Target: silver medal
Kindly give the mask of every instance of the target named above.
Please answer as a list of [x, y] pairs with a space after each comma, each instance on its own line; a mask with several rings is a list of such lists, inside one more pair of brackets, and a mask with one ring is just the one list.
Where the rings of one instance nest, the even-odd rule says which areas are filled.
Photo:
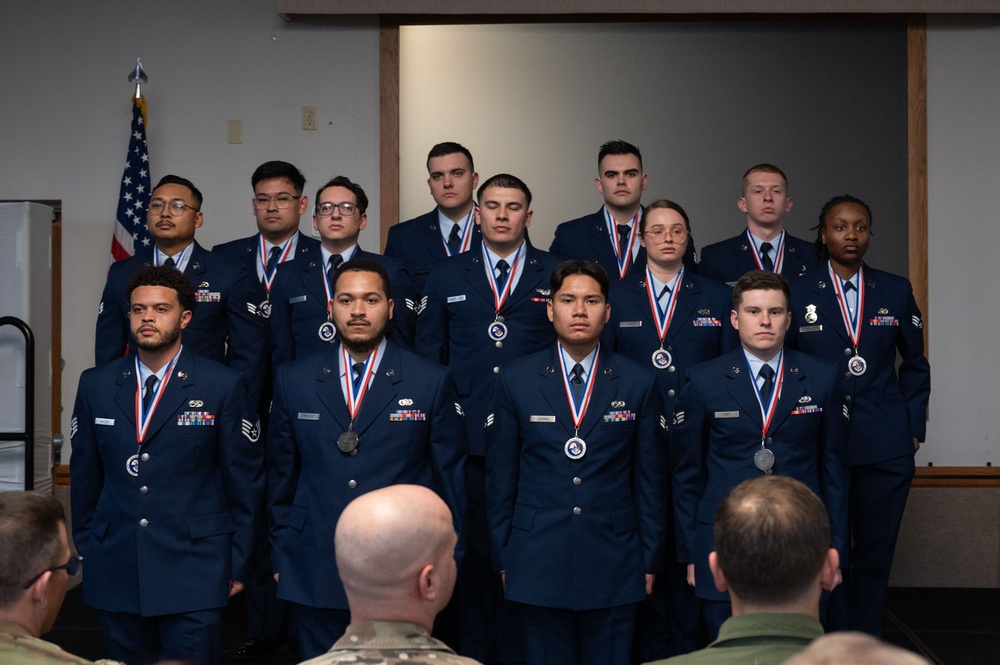
[[567, 440], [564, 446], [564, 451], [567, 457], [574, 460], [581, 459], [586, 453], [586, 444], [584, 440], [578, 436], [574, 436]]
[[867, 371], [867, 363], [865, 359], [859, 355], [855, 355], [848, 360], [848, 369], [851, 374], [856, 377], [862, 376]]
[[319, 328], [318, 335], [322, 342], [332, 342], [336, 335], [336, 329], [332, 322], [326, 321]]
[[139, 461], [138, 454], [134, 454], [127, 459], [126, 464], [126, 469], [129, 474], [134, 477], [138, 477]]
[[754, 463], [757, 468], [767, 474], [770, 474], [775, 462], [775, 457], [772, 451], [762, 446], [754, 455]]
[[259, 314], [262, 318], [267, 319], [270, 317], [272, 308], [271, 304], [269, 300], [263, 301], [258, 309]]
[[660, 348], [653, 352], [651, 359], [654, 367], [661, 370], [666, 369], [672, 364], [672, 356], [667, 350]]
[[499, 342], [505, 339], [508, 334], [508, 329], [505, 323], [501, 320], [497, 320], [489, 324], [488, 329], [488, 334], [491, 340], [495, 342]]

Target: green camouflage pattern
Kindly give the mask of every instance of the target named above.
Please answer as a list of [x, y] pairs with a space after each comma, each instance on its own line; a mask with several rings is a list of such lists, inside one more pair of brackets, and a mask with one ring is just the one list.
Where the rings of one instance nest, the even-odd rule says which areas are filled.
[[60, 647], [44, 640], [25, 634], [18, 626], [15, 632], [11, 632], [12, 628], [8, 625], [2, 625], [0, 629], [0, 662], [4, 665], [123, 665], [117, 661], [101, 660], [95, 662], [76, 656], [65, 651]]
[[306, 662], [301, 665], [332, 665], [342, 663], [351, 663], [355, 665], [480, 665], [478, 661], [456, 655], [446, 644], [432, 637], [426, 629], [418, 625], [404, 622], [362, 622], [351, 624], [343, 636], [333, 646], [329, 652]]

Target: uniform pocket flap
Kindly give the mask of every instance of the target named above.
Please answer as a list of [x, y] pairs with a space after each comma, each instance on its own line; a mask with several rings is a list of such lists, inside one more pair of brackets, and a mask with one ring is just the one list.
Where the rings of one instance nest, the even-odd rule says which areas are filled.
[[612, 519], [613, 529], [615, 533], [622, 533], [634, 530], [638, 527], [637, 517], [634, 508], [627, 508], [612, 512]]
[[512, 526], [521, 530], [527, 531], [531, 531], [533, 525], [533, 521], [537, 511], [533, 509], [521, 506], [515, 506], [514, 512], [512, 518]]
[[233, 533], [235, 530], [231, 516], [228, 512], [212, 514], [188, 518], [186, 521], [192, 538], [195, 539], [213, 536]]

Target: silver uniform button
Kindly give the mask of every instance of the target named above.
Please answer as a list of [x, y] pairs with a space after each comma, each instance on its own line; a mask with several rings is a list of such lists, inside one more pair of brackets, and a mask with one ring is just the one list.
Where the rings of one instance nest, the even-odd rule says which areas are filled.
[[668, 366], [667, 370], [672, 373], [676, 371], [676, 367], [674, 365], [670, 365], [671, 366]]
[[500, 370], [499, 366], [495, 366], [492, 371], [496, 374], [498, 374]]
[[848, 402], [849, 402], [852, 400], [852, 396], [850, 395], [846, 395], [845, 397], [845, 401]]
[[357, 482], [353, 479], [348, 482], [348, 487], [352, 489], [356, 488], [357, 486]]
[[849, 347], [844, 349], [844, 354], [849, 356], [853, 354], [853, 350]]
[[147, 453], [143, 453], [140, 458], [144, 462], [149, 460], [149, 454]]
[[573, 514], [577, 516], [581, 515], [583, 510], [579, 507], [574, 507], [573, 510]]
[[498, 348], [502, 348], [503, 346], [503, 342], [501, 341], [497, 341], [496, 340], [495, 345]]
[[581, 485], [582, 481], [580, 477], [574, 477], [572, 481], [574, 485], [578, 485], [577, 486]]
[[146, 528], [145, 527], [149, 525], [148, 524], [148, 520], [144, 518], [141, 518], [139, 522], [140, 527]]
[[773, 441], [772, 438], [773, 437], [767, 437], [766, 440], [766, 445], [771, 445]]
[[144, 495], [148, 493], [148, 491], [149, 491], [147, 486], [143, 486], [139, 488], [140, 493]]
[[676, 393], [677, 392], [673, 389], [669, 389], [667, 393], [668, 396], [670, 397], [674, 397]]

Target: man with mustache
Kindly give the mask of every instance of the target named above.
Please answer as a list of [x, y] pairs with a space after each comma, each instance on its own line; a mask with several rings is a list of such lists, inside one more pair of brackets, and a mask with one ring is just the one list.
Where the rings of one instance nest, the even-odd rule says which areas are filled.
[[274, 572], [278, 583], [278, 597], [289, 602], [289, 619], [304, 658], [313, 658], [327, 651], [344, 632], [350, 620], [347, 598], [334, 561], [334, 526], [345, 506], [360, 494], [395, 484], [421, 484], [437, 492], [451, 509], [456, 532], [461, 534], [465, 510], [465, 459], [468, 449], [463, 416], [447, 369], [402, 349], [385, 338], [395, 307], [387, 274], [382, 265], [368, 259], [352, 259], [338, 269], [331, 283], [331, 308], [338, 341], [322, 352], [278, 368], [267, 447], [268, 492]]
[[263, 454], [259, 423], [242, 374], [198, 355], [182, 344], [182, 331], [189, 326], [196, 303], [195, 291], [187, 277], [171, 266], [143, 266], [132, 276], [126, 291], [130, 331], [138, 352], [82, 373], [71, 423], [73, 538], [88, 567], [83, 584], [84, 602], [98, 610], [109, 657], [132, 664], [175, 659], [210, 665], [220, 662], [222, 612], [229, 598], [242, 590], [250, 572], [256, 520], [261, 512], [263, 489]]

